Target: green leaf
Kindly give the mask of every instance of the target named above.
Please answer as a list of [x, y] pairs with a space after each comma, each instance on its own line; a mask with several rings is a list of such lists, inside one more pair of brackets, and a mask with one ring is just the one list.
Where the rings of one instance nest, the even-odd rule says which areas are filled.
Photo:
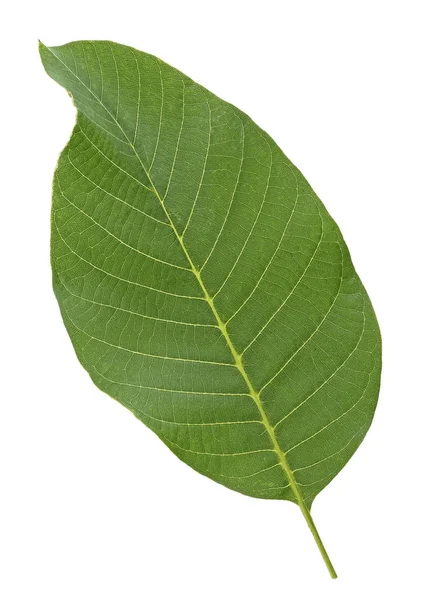
[[314, 497], [336, 476], [360, 444], [371, 423], [379, 391], [381, 347], [379, 328], [369, 299], [355, 271], [339, 229], [300, 172], [269, 137], [248, 116], [155, 57], [115, 43], [82, 41], [51, 48], [39, 45], [46, 73], [70, 92], [78, 112], [72, 136], [61, 155], [54, 177], [52, 220], [52, 262], [54, 291], [78, 358], [97, 386], [131, 410], [181, 459], [201, 473], [234, 490], [254, 497], [289, 500], [299, 505], [332, 575], [336, 576], [309, 512]]

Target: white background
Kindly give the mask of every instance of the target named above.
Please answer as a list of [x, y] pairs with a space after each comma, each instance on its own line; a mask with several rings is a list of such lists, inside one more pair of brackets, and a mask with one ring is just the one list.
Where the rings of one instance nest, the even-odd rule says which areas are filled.
[[[282, 1], [274, 2], [98, 1], [6, 3], [2, 8], [1, 179], [1, 340], [2, 358], [0, 436], [0, 597], [4, 600], [241, 600], [296, 597], [335, 600], [425, 598], [426, 524], [424, 515], [426, 466], [426, 159], [427, 121], [426, 64], [427, 54], [425, 1]], [[51, 180], [58, 154], [70, 135], [75, 111], [65, 91], [46, 76], [38, 58], [37, 37], [50, 46], [78, 39], [111, 39], [157, 55], [251, 115], [276, 141], [306, 176], [340, 226], [375, 307], [382, 330], [384, 346], [383, 383], [376, 417], [367, 438], [345, 469], [314, 502], [313, 515], [338, 572], [339, 580], [331, 581], [300, 513], [293, 504], [246, 498], [199, 475], [178, 460], [161, 442], [126, 410], [95, 388], [77, 361], [61, 321], [50, 283], [49, 226]]]

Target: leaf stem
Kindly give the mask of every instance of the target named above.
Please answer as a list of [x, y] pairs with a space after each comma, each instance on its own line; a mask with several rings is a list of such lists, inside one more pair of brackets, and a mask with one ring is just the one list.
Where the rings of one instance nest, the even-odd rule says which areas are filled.
[[299, 504], [301, 511], [312, 534], [320, 552], [332, 579], [337, 579], [337, 574], [329, 556], [323, 543], [313, 520], [310, 512], [304, 502], [303, 504]]

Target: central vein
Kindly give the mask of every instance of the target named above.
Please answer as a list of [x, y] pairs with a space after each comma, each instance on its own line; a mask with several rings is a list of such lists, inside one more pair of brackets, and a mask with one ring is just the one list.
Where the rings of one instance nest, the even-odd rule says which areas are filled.
[[164, 200], [157, 190], [147, 170], [133, 144], [129, 141], [132, 148], [145, 173], [171, 227], [187, 259], [192, 272], [197, 280], [199, 285], [221, 331], [233, 357], [234, 363], [246, 384], [249, 392], [259, 411], [264, 426], [270, 438], [279, 463], [309, 528], [314, 538], [330, 574], [332, 578], [338, 577], [318, 532], [309, 510], [301, 493], [292, 470], [286, 458], [285, 453], [280, 446], [272, 426], [264, 409], [260, 396], [260, 392], [255, 389], [243, 364], [242, 357], [235, 347], [227, 330], [226, 324], [221, 318], [216, 308], [213, 297], [209, 293], [204, 283], [200, 272], [195, 266], [183, 240], [183, 235], [180, 235], [165, 205]]
[[234, 364], [245, 382], [250, 394], [258, 409], [264, 426], [271, 440], [280, 465], [289, 483], [295, 498], [302, 509], [308, 510], [292, 471], [287, 460], [284, 452], [281, 448], [278, 441], [273, 428], [264, 409], [260, 396], [260, 392], [256, 391], [243, 364], [242, 357], [237, 350], [233, 343], [227, 330], [226, 324], [221, 318], [216, 308], [213, 297], [209, 293], [204, 283], [200, 272], [196, 267], [186, 247], [183, 239], [183, 235], [180, 235], [166, 208], [164, 200], [157, 190], [148, 172], [132, 143], [131, 145], [149, 181], [153, 191], [160, 203], [167, 219], [187, 259], [192, 272], [194, 275], [214, 316], [220, 330], [223, 335], [234, 360]]
[[264, 426], [270, 438], [279, 463], [309, 528], [314, 538], [332, 578], [336, 579], [337, 575], [324, 545], [318, 532], [309, 510], [301, 493], [294, 475], [286, 458], [285, 452], [281, 449], [273, 428], [264, 409], [260, 396], [260, 392], [255, 389], [243, 364], [242, 357], [235, 347], [227, 330], [226, 324], [221, 318], [216, 308], [213, 297], [209, 293], [204, 283], [200, 272], [195, 266], [183, 240], [183, 235], [180, 235], [165, 205], [164, 199], [157, 190], [152, 180], [149, 172], [142, 161], [136, 149], [120, 126], [147, 177], [153, 192], [156, 196], [173, 231], [187, 259], [192, 272], [197, 280], [207, 302], [224, 337], [232, 355], [235, 365], [245, 382], [249, 392], [259, 411]]

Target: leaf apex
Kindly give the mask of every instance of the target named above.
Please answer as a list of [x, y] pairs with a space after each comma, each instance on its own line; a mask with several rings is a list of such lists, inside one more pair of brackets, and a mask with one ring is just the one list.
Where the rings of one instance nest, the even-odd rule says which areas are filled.
[[38, 48], [40, 57], [43, 64], [45, 67], [45, 62], [44, 60], [47, 55], [49, 51], [49, 49], [39, 38], [38, 43]]

